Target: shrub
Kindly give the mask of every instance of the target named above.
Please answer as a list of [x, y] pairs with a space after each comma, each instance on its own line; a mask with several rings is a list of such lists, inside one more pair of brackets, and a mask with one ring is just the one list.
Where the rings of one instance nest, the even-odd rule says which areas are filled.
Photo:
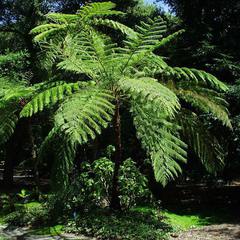
[[[97, 207], [108, 207], [110, 202], [111, 189], [114, 167], [114, 163], [106, 157], [97, 160], [92, 163], [84, 162], [81, 165], [81, 173], [72, 179], [72, 184], [64, 191], [56, 194], [58, 196], [53, 196], [50, 201], [51, 208], [60, 216], [63, 212], [73, 214], [77, 211]], [[136, 166], [132, 159], [128, 159], [123, 162], [120, 171], [119, 179], [121, 204], [124, 209], [129, 209], [141, 201], [141, 205], [145, 200], [149, 200], [151, 197], [150, 191], [148, 190], [146, 177], [140, 173], [139, 169]]]
[[49, 214], [48, 209], [44, 206], [38, 203], [27, 203], [29, 204], [18, 205], [17, 210], [7, 215], [4, 220], [7, 223], [11, 225], [18, 226], [29, 226], [27, 225], [36, 226], [43, 225], [48, 223], [49, 221]]
[[167, 224], [163, 223], [161, 215], [159, 211], [145, 211], [134, 210], [126, 212], [117, 212], [113, 213], [107, 210], [98, 210], [93, 211], [79, 214], [76, 221], [73, 221], [69, 223], [65, 230], [72, 233], [83, 234], [96, 237], [99, 239], [102, 239], [106, 240], [111, 239], [122, 240], [120, 239], [129, 240], [162, 240], [167, 239], [167, 234], [171, 228]]

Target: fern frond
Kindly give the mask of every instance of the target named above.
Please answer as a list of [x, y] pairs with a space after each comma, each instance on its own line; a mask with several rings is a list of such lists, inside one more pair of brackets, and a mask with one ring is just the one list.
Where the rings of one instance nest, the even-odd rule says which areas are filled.
[[62, 100], [67, 96], [73, 93], [74, 92], [79, 91], [81, 88], [86, 86], [85, 84], [81, 82], [76, 82], [78, 83], [67, 83], [55, 86], [45, 90], [34, 96], [32, 100], [25, 105], [20, 114], [20, 117], [31, 117], [32, 115], [37, 113], [43, 111], [43, 109], [49, 106], [51, 106]]
[[204, 85], [210, 87], [215, 90], [220, 91], [226, 91], [229, 89], [228, 88], [223, 82], [219, 81], [216, 77], [211, 74], [204, 71], [191, 68], [187, 68], [183, 67], [182, 68], [176, 67], [167, 67], [167, 68], [160, 70], [161, 75], [167, 79], [169, 79], [179, 81], [189, 81], [189, 84]]
[[36, 27], [32, 29], [30, 33], [33, 34], [38, 34], [49, 31], [50, 30], [54, 29], [58, 29], [62, 27], [62, 25], [61, 24], [53, 23], [46, 23], [48, 24], [43, 24]]
[[88, 62], [88, 65], [87, 63], [83, 61], [75, 55], [72, 55], [68, 57], [64, 59], [64, 60], [57, 64], [57, 67], [60, 69], [74, 73], [81, 74], [85, 74], [91, 78], [95, 78], [98, 71], [97, 72], [92, 70], [95, 70], [90, 66], [94, 67], [94, 66], [93, 62]]
[[58, 138], [56, 140], [59, 142], [55, 142], [54, 149], [57, 149], [55, 154], [54, 163], [52, 167], [51, 176], [51, 184], [53, 188], [56, 191], [64, 191], [69, 185], [69, 177], [73, 169], [74, 163], [75, 158], [77, 149], [75, 145], [72, 145], [72, 143], [66, 142]]
[[166, 31], [166, 23], [161, 19], [163, 18], [156, 18], [155, 20], [151, 20], [150, 18], [148, 22], [142, 22], [141, 25], [136, 27], [136, 29], [137, 37], [131, 38], [133, 37], [129, 37], [126, 41], [124, 41], [125, 45], [123, 49], [125, 52], [125, 58], [122, 70], [123, 74], [130, 66], [130, 68], [135, 66], [136, 64], [140, 64], [141, 60], [145, 58], [148, 55], [152, 54], [152, 53], [160, 42], [160, 41], [163, 37], [163, 35]]
[[144, 53], [135, 54], [131, 59], [128, 64], [130, 68], [134, 68], [138, 72], [142, 72], [146, 76], [155, 78], [158, 74], [159, 72], [168, 67], [168, 65], [164, 60], [163, 58], [152, 53], [149, 53], [147, 54], [143, 52]]
[[58, 110], [55, 115], [55, 128], [59, 129], [64, 132], [68, 139], [71, 139], [79, 144], [83, 144], [89, 141], [89, 139], [95, 139], [96, 135], [101, 133], [101, 129], [107, 127], [109, 121], [111, 121], [114, 110], [114, 105], [111, 104], [112, 96], [107, 91], [96, 88], [90, 88], [92, 89], [82, 90], [78, 93], [72, 95], [67, 101], [63, 102]]
[[71, 14], [57, 13], [50, 13], [46, 15], [47, 18], [52, 21], [56, 23], [65, 24], [73, 23], [77, 21], [78, 19], [79, 21], [79, 16], [75, 14]]
[[13, 63], [17, 64], [18, 62], [23, 60], [25, 57], [26, 59], [27, 53], [23, 51], [18, 51], [20, 52], [12, 52], [4, 55], [0, 54], [0, 67], [4, 66], [4, 65]]
[[227, 108], [223, 103], [225, 103], [225, 101], [219, 97], [215, 95], [215, 96], [208, 95], [206, 94], [210, 91], [201, 92], [194, 90], [187, 90], [181, 89], [176, 92], [176, 93], [178, 97], [188, 103], [190, 103], [193, 108], [198, 109], [204, 113], [211, 114], [217, 119], [221, 121], [226, 126], [231, 128], [231, 122], [229, 118], [229, 114]]
[[105, 26], [121, 32], [126, 35], [130, 38], [137, 38], [137, 34], [134, 30], [127, 26], [118, 22], [108, 19], [94, 19], [93, 22], [96, 26]]
[[65, 139], [63, 134], [57, 130], [58, 129], [53, 128], [45, 139], [41, 145], [39, 153], [39, 158], [41, 161], [46, 160], [48, 161], [50, 156], [53, 163], [52, 167], [51, 176], [51, 184], [54, 190], [57, 191], [64, 190], [68, 186], [69, 180], [69, 175], [72, 170], [74, 161], [76, 154], [77, 146], [73, 143]]
[[0, 85], [2, 89], [1, 88], [0, 95], [0, 145], [6, 142], [11, 136], [14, 132], [16, 125], [18, 121], [18, 114], [21, 108], [21, 100], [24, 103], [25, 100], [30, 97], [33, 91], [33, 89], [29, 87], [27, 87], [25, 82], [23, 82], [15, 81], [4, 78], [0, 78]]
[[94, 79], [105, 78], [106, 81], [109, 77], [108, 74], [110, 69], [114, 70], [114, 74], [117, 74], [118, 70], [117, 68], [120, 68], [121, 64], [120, 57], [121, 57], [119, 48], [111, 42], [109, 38], [93, 30], [92, 30], [82, 33], [73, 38], [67, 35], [63, 50], [64, 61], [59, 62], [58, 67], [65, 70], [73, 72], [87, 75], [90, 79]]
[[102, 2], [100, 3], [91, 3], [84, 6], [79, 10], [77, 14], [84, 20], [89, 19], [95, 16], [106, 16], [117, 15], [121, 15], [125, 13], [119, 11], [113, 10], [116, 6], [116, 4], [111, 2]]
[[178, 162], [186, 163], [186, 144], [182, 142], [179, 138], [177, 132], [179, 127], [169, 122], [167, 116], [159, 112], [153, 112], [151, 108], [148, 104], [132, 102], [132, 106], [131, 110], [133, 115], [134, 123], [137, 132], [137, 136], [141, 141], [143, 147], [147, 152], [152, 162], [154, 170], [156, 180], [164, 186], [171, 180], [175, 179], [181, 172], [181, 167]]
[[164, 38], [157, 44], [156, 48], [160, 48], [165, 46], [176, 39], [177, 38], [185, 32], [185, 30], [180, 30]]
[[128, 78], [124, 78], [119, 81], [119, 85], [122, 90], [129, 95], [131, 99], [136, 99], [142, 103], [151, 102], [153, 106], [153, 110], [158, 111], [164, 112], [172, 116], [175, 114], [176, 110], [180, 108], [180, 107], [177, 96], [170, 90], [166, 87], [159, 83], [154, 79], [152, 78], [142, 78], [134, 79]]
[[184, 140], [201, 161], [205, 167], [207, 171], [211, 173], [215, 173], [223, 168], [224, 164], [224, 158], [225, 158], [223, 149], [219, 143], [218, 139], [208, 130], [200, 120], [197, 115], [185, 109], [180, 112], [177, 116], [178, 123], [181, 127], [181, 132]]
[[49, 24], [45, 24], [38, 26], [31, 30], [31, 34], [37, 35], [34, 37], [34, 41], [39, 42], [48, 40], [49, 38], [54, 36], [56, 34], [60, 35], [59, 34], [60, 31], [65, 31], [68, 25], [64, 24], [47, 23]]
[[54, 159], [53, 174], [53, 178], [54, 188], [58, 190], [63, 189], [68, 185], [68, 174], [71, 173], [78, 145], [87, 143], [89, 140], [94, 139], [96, 135], [100, 134], [103, 128], [106, 128], [111, 119], [114, 112], [114, 105], [111, 104], [112, 96], [110, 92], [98, 88], [92, 87], [73, 94], [61, 104], [54, 117], [54, 127], [50, 132], [42, 144], [40, 150], [40, 155], [41, 159], [48, 159], [50, 155]]
[[145, 51], [153, 51], [158, 44], [160, 43], [160, 39], [162, 38], [164, 33], [166, 33], [166, 23], [161, 19], [163, 18], [157, 18], [154, 20], [150, 20], [150, 18], [148, 22], [142, 22], [141, 25], [136, 27], [136, 31], [138, 35], [138, 38], [132, 38], [125, 41], [126, 49], [129, 48], [130, 52], [135, 53]]
[[0, 145], [1, 145], [6, 142], [7, 142], [10, 137], [11, 137], [14, 132], [16, 125], [18, 121], [18, 118], [16, 113], [10, 109], [1, 109], [0, 107], [0, 113], [1, 111], [0, 118]]
[[8, 97], [7, 95], [13, 92], [15, 92], [15, 93], [19, 91], [19, 89], [26, 87], [26, 82], [24, 81], [20, 81], [12, 79], [11, 79], [8, 77], [1, 77], [0, 75], [0, 101], [1, 99], [5, 99], [5, 101]]
[[92, 30], [86, 32], [82, 32], [75, 36], [67, 35], [64, 41], [62, 53], [63, 57], [63, 61], [58, 64], [58, 67], [65, 70], [74, 72], [79, 73], [83, 73], [90, 77], [94, 79], [96, 71], [99, 66], [98, 58], [104, 53], [104, 43], [103, 39], [99, 36], [96, 37], [97, 34]]

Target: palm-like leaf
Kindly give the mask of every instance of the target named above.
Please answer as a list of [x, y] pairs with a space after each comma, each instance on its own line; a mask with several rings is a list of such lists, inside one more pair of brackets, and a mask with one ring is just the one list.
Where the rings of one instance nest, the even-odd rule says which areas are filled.
[[196, 87], [192, 86], [193, 87], [183, 88], [176, 90], [176, 93], [179, 98], [187, 103], [188, 103], [195, 109], [199, 110], [204, 113], [211, 114], [215, 118], [221, 121], [226, 126], [231, 128], [231, 124], [227, 108], [227, 104], [225, 100], [221, 97], [221, 95], [216, 92], [212, 90], [205, 89], [200, 87]]
[[81, 82], [73, 83], [69, 83], [61, 82], [63, 83], [56, 86], [51, 87], [51, 85], [45, 90], [39, 93], [35, 96], [33, 98], [30, 102], [28, 102], [22, 110], [20, 114], [21, 117], [31, 117], [32, 115], [42, 111], [45, 107], [51, 106], [64, 99], [64, 97], [70, 95], [74, 92], [79, 91], [80, 88], [86, 86], [86, 84]]
[[224, 153], [223, 149], [218, 140], [207, 128], [200, 120], [197, 115], [188, 110], [182, 110], [177, 117], [178, 122], [181, 127], [181, 132], [183, 136], [184, 140], [193, 151], [198, 157], [205, 167], [207, 171], [211, 173], [215, 173], [223, 168], [224, 164]]
[[134, 120], [134, 124], [136, 128], [138, 137], [141, 141], [143, 146], [146, 150], [149, 155], [152, 162], [155, 174], [156, 180], [160, 182], [164, 186], [171, 180], [177, 177], [180, 172], [181, 174], [181, 167], [178, 162], [178, 161], [186, 163], [186, 145], [178, 137], [177, 133], [178, 127], [172, 123], [168, 121], [168, 117], [160, 112], [154, 112], [152, 108], [152, 104], [143, 103], [139, 104], [135, 102], [132, 106], [132, 112]]
[[6, 109], [0, 108], [1, 115], [0, 113], [0, 145], [8, 141], [8, 140], [14, 132], [15, 130], [16, 125], [18, 121], [18, 119], [17, 112], [15, 112], [17, 108], [15, 109], [11, 109], [10, 106], [8, 106], [4, 108]]
[[107, 27], [112, 27], [121, 31], [128, 34], [130, 31], [130, 29], [119, 23], [112, 21], [114, 20], [108, 21], [105, 19], [101, 21], [97, 21], [93, 18], [115, 15], [124, 14], [119, 11], [112, 10], [116, 5], [111, 2], [103, 2], [101, 3], [91, 3], [82, 7], [77, 14], [73, 15], [74, 14], [69, 14], [51, 13], [46, 15], [47, 19], [48, 19], [54, 23], [47, 23], [36, 27], [30, 32], [35, 35], [36, 35], [34, 39], [38, 42], [49, 40], [51, 38], [57, 38], [65, 35], [64, 33], [70, 32], [75, 30], [79, 30], [84, 31], [90, 28], [95, 25], [99, 25], [101, 24], [109, 26]]
[[144, 103], [145, 102], [152, 102], [153, 109], [156, 111], [163, 112], [172, 116], [176, 113], [176, 110], [180, 108], [177, 97], [173, 92], [166, 87], [159, 83], [158, 83], [156, 79], [148, 78], [140, 78], [136, 79], [124, 78], [119, 81], [119, 84], [122, 90], [127, 93], [130, 97], [136, 101]]
[[117, 5], [111, 2], [103, 2], [101, 3], [92, 3], [87, 5], [83, 7], [78, 11], [77, 15], [79, 15], [81, 19], [85, 20], [96, 16], [106, 16], [123, 14], [123, 13], [119, 11], [113, 10], [116, 6]]
[[173, 77], [177, 82], [177, 80], [181, 81], [182, 80], [188, 81], [192, 84], [201, 85], [211, 88], [218, 91], [226, 91], [228, 88], [224, 83], [220, 81], [214, 76], [213, 75], [201, 70], [194, 69], [188, 68], [182, 67], [184, 68], [175, 67], [173, 68], [168, 66], [167, 68], [162, 70], [162, 73], [164, 77], [172, 79]]
[[95, 139], [96, 135], [101, 133], [101, 129], [107, 127], [108, 123], [112, 119], [111, 115], [113, 114], [114, 110], [114, 106], [110, 102], [112, 99], [112, 95], [106, 91], [96, 88], [92, 88], [83, 90], [78, 93], [74, 94], [71, 98], [66, 101], [62, 103], [55, 115], [55, 128], [59, 129], [60, 131], [65, 133], [65, 135], [70, 137], [70, 139], [75, 139], [74, 141], [80, 144], [87, 143], [89, 139]]

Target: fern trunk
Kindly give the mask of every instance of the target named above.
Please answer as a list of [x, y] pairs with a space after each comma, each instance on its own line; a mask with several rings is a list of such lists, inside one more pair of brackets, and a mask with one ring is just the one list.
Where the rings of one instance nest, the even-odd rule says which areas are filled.
[[111, 197], [110, 208], [111, 208], [115, 210], [120, 210], [121, 208], [119, 194], [119, 172], [122, 161], [122, 153], [121, 134], [121, 126], [120, 107], [120, 102], [118, 98], [116, 101], [116, 106], [114, 120], [115, 143], [116, 152], [115, 153], [115, 162], [113, 178], [112, 183], [112, 192]]
[[38, 199], [39, 195], [40, 182], [39, 177], [38, 164], [37, 157], [37, 153], [35, 147], [35, 138], [33, 134], [32, 125], [31, 119], [29, 119], [27, 123], [27, 139], [29, 146], [29, 150], [30, 158], [33, 168], [33, 173], [35, 185], [35, 189], [36, 199]]
[[15, 152], [14, 145], [15, 147], [14, 143], [13, 145], [14, 141], [12, 136], [11, 138], [8, 142], [6, 148], [6, 156], [4, 164], [3, 179], [3, 186], [7, 188], [12, 186], [13, 184], [14, 167], [15, 159]]
[[24, 132], [23, 127], [23, 122], [25, 121], [19, 121], [18, 125], [17, 125], [14, 133], [7, 142], [6, 145], [6, 154], [4, 163], [3, 180], [4, 187], [8, 188], [12, 187], [14, 178], [14, 169], [22, 157], [22, 147], [21, 143], [24, 142], [23, 135]]

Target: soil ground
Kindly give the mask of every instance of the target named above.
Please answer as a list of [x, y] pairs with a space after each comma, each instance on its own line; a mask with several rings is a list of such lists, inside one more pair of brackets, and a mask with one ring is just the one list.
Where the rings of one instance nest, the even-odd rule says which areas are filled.
[[181, 240], [240, 240], [240, 223], [238, 224], [222, 224], [212, 225], [195, 229], [192, 229], [172, 236], [172, 239]]

